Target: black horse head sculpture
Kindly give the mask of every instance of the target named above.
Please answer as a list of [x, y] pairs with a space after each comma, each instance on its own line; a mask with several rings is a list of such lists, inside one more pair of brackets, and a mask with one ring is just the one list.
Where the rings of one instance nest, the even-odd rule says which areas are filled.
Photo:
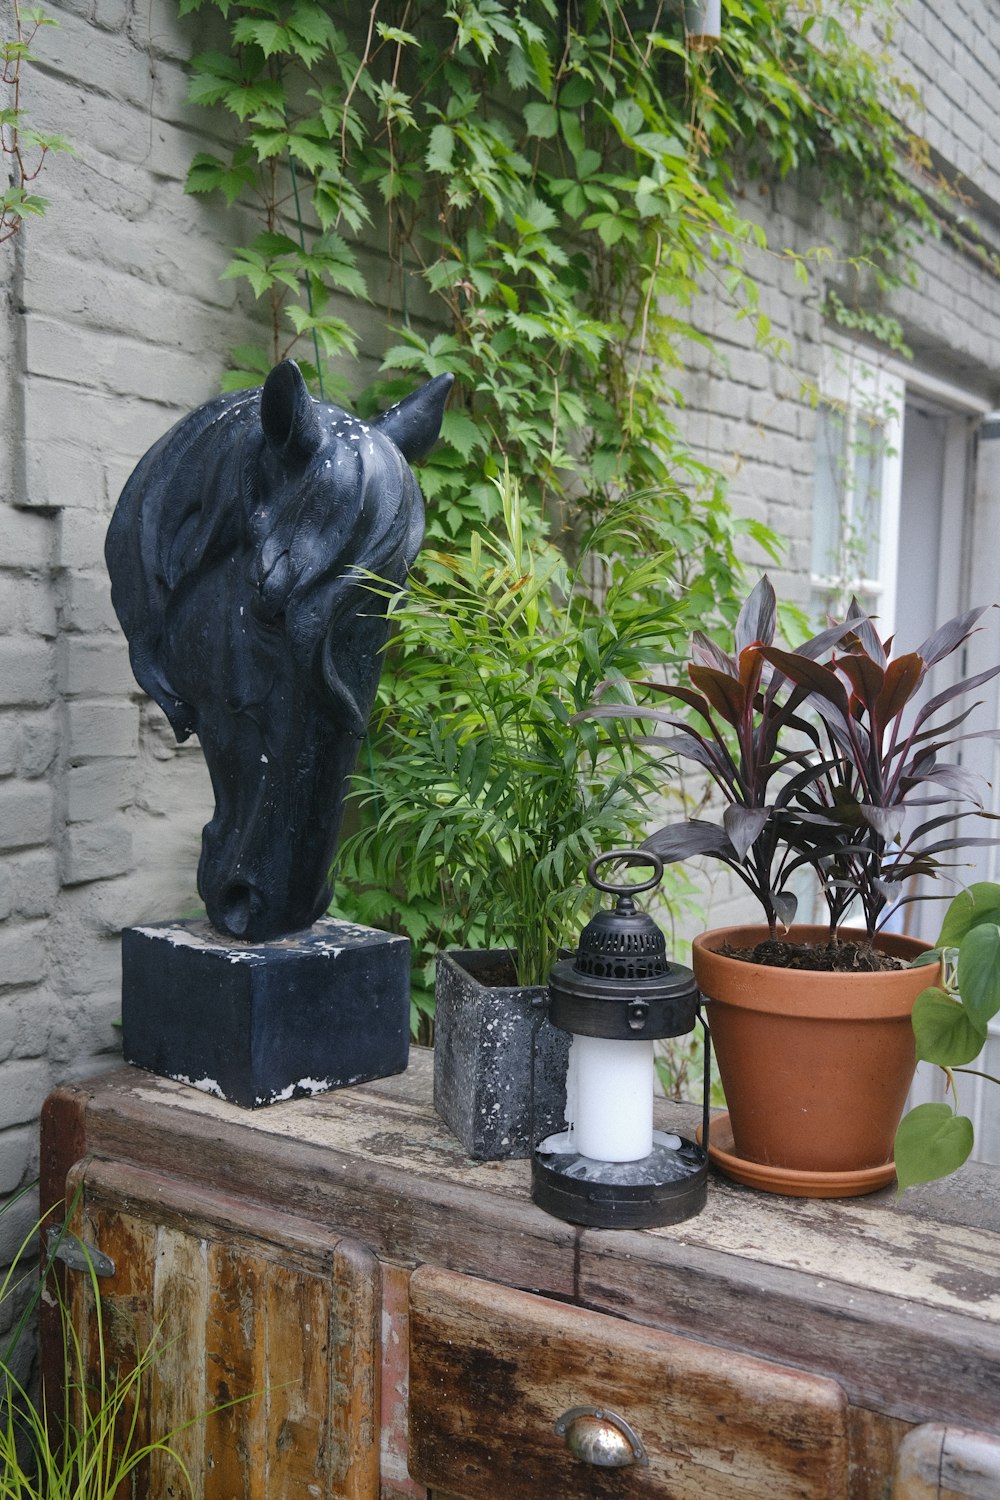
[[308, 927], [325, 909], [346, 790], [373, 703], [388, 629], [379, 599], [363, 586], [361, 571], [402, 584], [423, 539], [423, 502], [408, 461], [424, 457], [438, 436], [451, 376], [438, 377], [370, 424], [312, 398], [294, 361], [273, 369], [262, 390], [235, 392], [210, 401], [177, 424], [142, 459], [122, 492], [105, 541], [113, 604], [128, 640], [135, 678], [164, 710], [179, 741], [198, 733], [212, 779], [217, 808], [204, 831], [197, 884], [212, 924], [228, 935], [259, 942]]

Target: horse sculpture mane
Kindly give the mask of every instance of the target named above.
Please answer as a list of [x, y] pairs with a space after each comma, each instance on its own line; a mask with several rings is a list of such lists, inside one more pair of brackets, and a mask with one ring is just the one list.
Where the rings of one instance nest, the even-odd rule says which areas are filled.
[[425, 456], [437, 438], [451, 376], [438, 377], [370, 424], [312, 398], [294, 361], [274, 368], [262, 389], [219, 396], [183, 419], [145, 455], [124, 488], [107, 534], [106, 551], [114, 607], [128, 639], [135, 678], [164, 710], [179, 741], [198, 733], [212, 779], [217, 809], [204, 831], [197, 883], [212, 924], [229, 935], [258, 942], [308, 927], [326, 907], [345, 791], [373, 703], [388, 629], [380, 602], [360, 580], [368, 572], [402, 586], [423, 538], [423, 502], [409, 463]]

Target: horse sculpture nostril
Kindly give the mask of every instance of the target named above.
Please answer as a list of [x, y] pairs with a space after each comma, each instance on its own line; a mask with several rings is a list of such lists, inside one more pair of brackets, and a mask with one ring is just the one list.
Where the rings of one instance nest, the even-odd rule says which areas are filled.
[[219, 903], [219, 913], [225, 930], [237, 937], [245, 936], [250, 923], [253, 891], [249, 885], [235, 882], [223, 891]]

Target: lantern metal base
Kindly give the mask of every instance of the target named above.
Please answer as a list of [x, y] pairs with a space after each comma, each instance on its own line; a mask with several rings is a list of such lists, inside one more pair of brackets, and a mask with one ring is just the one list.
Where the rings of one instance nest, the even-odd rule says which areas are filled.
[[708, 1159], [705, 1149], [686, 1138], [654, 1131], [652, 1152], [641, 1160], [628, 1163], [607, 1163], [550, 1147], [565, 1141], [564, 1134], [543, 1139], [534, 1154], [532, 1169], [532, 1199], [540, 1208], [562, 1220], [587, 1227], [640, 1229], [674, 1224], [695, 1216], [704, 1207], [707, 1195]]

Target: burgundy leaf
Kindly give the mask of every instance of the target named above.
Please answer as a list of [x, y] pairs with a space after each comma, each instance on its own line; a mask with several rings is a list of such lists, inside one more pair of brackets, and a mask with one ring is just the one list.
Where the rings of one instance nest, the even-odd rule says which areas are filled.
[[898, 771], [899, 779], [904, 779], [921, 766], [928, 758], [934, 759], [941, 750], [953, 750], [955, 746], [968, 740], [983, 738], [996, 740], [1000, 739], [1000, 729], [986, 729], [952, 737], [948, 739], [934, 739], [927, 736], [919, 737], [924, 741], [918, 753], [912, 761]]
[[810, 764], [789, 778], [785, 785], [780, 789], [775, 800], [775, 806], [784, 806], [788, 804], [792, 797], [799, 795], [809, 786], [813, 784], [830, 769], [834, 763], [829, 761], [824, 761]]
[[995, 677], [1000, 671], [1000, 663], [980, 673], [952, 685], [936, 695], [923, 705], [914, 722], [914, 730], [918, 729], [938, 709], [966, 692], [974, 689]]
[[884, 670], [887, 664], [886, 650], [870, 618], [860, 605], [856, 598], [852, 597], [851, 604], [847, 612], [845, 623], [851, 625], [865, 654]]
[[815, 724], [798, 716], [791, 716], [785, 721], [788, 728], [807, 736], [818, 749], [820, 742], [820, 738]]
[[854, 696], [862, 703], [870, 718], [874, 717], [873, 709], [884, 684], [886, 672], [868, 656], [861, 654], [848, 654], [835, 658], [834, 664], [837, 670], [849, 679]]
[[761, 578], [740, 610], [735, 629], [735, 649], [737, 658], [741, 657], [744, 650], [749, 646], [756, 643], [770, 645], [774, 638], [777, 614], [775, 592], [766, 573]]
[[798, 898], [789, 890], [771, 894], [771, 903], [777, 919], [780, 924], [786, 928], [790, 926], [794, 920], [798, 904]]
[[981, 790], [988, 785], [981, 776], [964, 768], [931, 760], [916, 765], [907, 779], [916, 782], [931, 782], [948, 788], [982, 807]]
[[986, 812], [977, 808], [943, 814], [922, 823], [911, 831], [908, 835], [903, 848], [907, 849], [919, 839], [924, 837], [937, 829], [970, 817], [978, 819], [1000, 820], [1000, 815]]
[[[961, 713], [943, 725], [930, 727], [917, 734], [911, 734], [905, 743], [900, 743], [894, 746], [888, 758], [892, 759], [909, 752], [915, 746], [923, 744], [935, 737], [948, 734], [951, 730], [961, 725], [980, 704], [973, 703]], [[940, 743], [952, 743], [956, 741], [941, 741]], [[980, 733], [988, 733], [993, 731], [980, 731]]]
[[874, 806], [862, 803], [859, 808], [862, 817], [883, 839], [892, 844], [899, 838], [904, 821], [905, 811], [901, 807], [887, 808]]
[[[844, 824], [842, 820], [837, 818], [832, 811], [827, 812], [797, 807], [791, 811], [789, 816], [796, 822], [800, 822], [808, 825], [812, 828], [827, 829], [837, 832], [838, 840], [843, 837]], [[791, 831], [794, 832], [794, 822]]]
[[828, 627], [795, 649], [795, 654], [815, 660], [839, 644], [853, 629], [853, 621], [844, 621]]
[[889, 665], [884, 676], [884, 683], [876, 704], [874, 714], [880, 726], [884, 726], [897, 716], [911, 699], [924, 679], [927, 667], [918, 653], [910, 653], [895, 659]]
[[912, 858], [924, 858], [941, 852], [974, 847], [990, 847], [1000, 844], [1000, 836], [978, 836], [970, 837], [963, 835], [939, 841], [912, 851]]
[[701, 691], [712, 706], [731, 725], [737, 728], [741, 725], [747, 702], [746, 694], [739, 680], [713, 668], [704, 666], [690, 665], [689, 675], [695, 687]]
[[771, 816], [771, 810], [767, 808], [747, 808], [737, 805], [731, 805], [725, 810], [723, 821], [726, 832], [739, 860], [743, 860], [751, 847], [759, 836]]
[[811, 695], [815, 695], [833, 704], [845, 719], [849, 711], [848, 697], [844, 686], [832, 670], [796, 653], [770, 647], [761, 649], [765, 659], [780, 669], [790, 680], [806, 689]]
[[862, 725], [854, 720], [850, 725], [845, 716], [830, 703], [811, 697], [809, 701], [823, 720], [845, 764], [856, 771], [856, 763], [859, 758], [867, 765], [870, 749], [870, 737]]
[[735, 860], [736, 856], [730, 841], [720, 826], [696, 819], [664, 826], [645, 839], [642, 846], [659, 855], [666, 863], [698, 855], [716, 855], [728, 860]]
[[703, 695], [682, 684], [675, 684], [664, 689], [665, 694], [675, 698], [700, 714], [708, 723], [712, 724], [712, 706]]
[[718, 670], [732, 677], [736, 677], [738, 672], [735, 659], [720, 648], [706, 635], [700, 631], [694, 631], [692, 638], [691, 656], [697, 664]]
[[763, 713], [765, 709], [763, 698], [757, 694], [765, 662], [758, 645], [754, 644], [743, 649], [739, 656], [739, 677], [748, 701], [753, 701], [756, 711]]
[[980, 616], [984, 613], [987, 606], [980, 606], [950, 620], [936, 630], [918, 649], [918, 653], [929, 667], [952, 652], [968, 638]]
[[691, 732], [667, 738], [653, 735], [637, 737], [634, 742], [691, 760], [711, 771], [724, 772], [725, 768], [720, 755], [701, 737]]

